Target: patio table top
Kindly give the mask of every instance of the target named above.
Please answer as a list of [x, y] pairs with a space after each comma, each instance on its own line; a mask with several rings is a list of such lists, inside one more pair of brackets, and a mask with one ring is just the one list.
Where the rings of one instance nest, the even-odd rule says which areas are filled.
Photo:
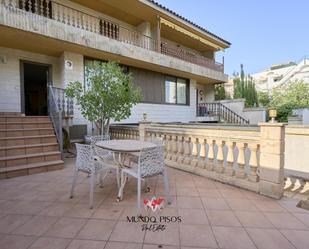
[[96, 147], [97, 146], [101, 148], [117, 152], [140, 152], [142, 149], [147, 148], [155, 147], [156, 146], [154, 143], [136, 140], [109, 140], [105, 141], [101, 141], [96, 143]]

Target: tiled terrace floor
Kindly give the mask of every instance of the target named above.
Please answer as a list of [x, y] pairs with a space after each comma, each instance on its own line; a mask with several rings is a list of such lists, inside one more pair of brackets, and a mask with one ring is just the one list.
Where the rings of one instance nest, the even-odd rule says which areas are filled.
[[[171, 206], [165, 207], [161, 213], [151, 213], [149, 215], [182, 216], [182, 223], [167, 223], [166, 231], [148, 232], [141, 231], [141, 223], [128, 223], [126, 217], [138, 214], [136, 208], [135, 182], [132, 178], [127, 186], [124, 200], [119, 203], [115, 203], [116, 191], [115, 177], [112, 173], [102, 189], [97, 186], [95, 196], [95, 206], [93, 210], [88, 209], [88, 177], [84, 174], [80, 175], [74, 199], [69, 199], [69, 193], [73, 172], [73, 159], [69, 159], [64, 170], [4, 180], [0, 180], [0, 249], [14, 248], [19, 249], [104, 249], [150, 249], [161, 248], [172, 249], [179, 248], [183, 249], [204, 248], [249, 249], [253, 248], [268, 249], [288, 249], [292, 248], [305, 249], [309, 248], [309, 212], [295, 207], [297, 201], [285, 198], [279, 201], [273, 200], [256, 194], [177, 170], [169, 169], [170, 190], [173, 197], [173, 202]], [[163, 195], [162, 180], [154, 179], [150, 182], [151, 190], [159, 197]], [[146, 193], [144, 197], [151, 197], [152, 193]]]

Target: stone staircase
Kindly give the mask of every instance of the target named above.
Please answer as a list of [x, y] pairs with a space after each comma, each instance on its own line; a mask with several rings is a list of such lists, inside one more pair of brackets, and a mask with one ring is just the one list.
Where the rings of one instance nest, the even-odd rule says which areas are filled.
[[39, 173], [63, 168], [64, 163], [61, 159], [61, 155], [55, 133], [50, 118], [47, 116], [23, 116], [19, 113], [0, 113], [0, 179]]

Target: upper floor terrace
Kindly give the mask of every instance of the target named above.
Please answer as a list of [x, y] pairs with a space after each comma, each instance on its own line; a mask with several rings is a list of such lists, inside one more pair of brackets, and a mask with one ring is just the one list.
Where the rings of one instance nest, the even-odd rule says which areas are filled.
[[194, 78], [200, 82], [213, 83], [225, 81], [227, 77], [224, 73], [224, 62], [219, 63], [214, 60], [215, 52], [229, 47], [229, 43], [179, 17], [151, 1], [130, 1], [131, 6], [125, 1], [90, 1], [42, 0], [5, 0], [1, 2], [0, 28], [3, 35], [0, 41], [0, 46], [6, 46], [38, 52], [43, 52], [49, 55], [59, 55], [66, 50], [80, 53], [84, 55], [99, 58], [115, 60], [125, 64], [147, 68], [166, 73], [176, 73], [181, 76]]

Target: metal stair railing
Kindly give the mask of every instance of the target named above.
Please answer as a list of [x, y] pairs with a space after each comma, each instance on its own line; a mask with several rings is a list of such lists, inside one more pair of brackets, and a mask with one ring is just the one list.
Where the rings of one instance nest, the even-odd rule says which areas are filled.
[[62, 124], [62, 111], [59, 107], [56, 101], [53, 87], [50, 84], [48, 87], [48, 112], [52, 122], [56, 134], [57, 140], [60, 148], [61, 155], [63, 155], [63, 143]]
[[211, 102], [213, 103], [202, 103], [198, 104], [197, 116], [202, 116], [215, 115], [219, 116], [220, 121], [222, 118], [225, 122], [229, 123], [240, 124], [249, 124], [249, 120], [246, 119], [239, 115], [235, 112], [221, 103]]

